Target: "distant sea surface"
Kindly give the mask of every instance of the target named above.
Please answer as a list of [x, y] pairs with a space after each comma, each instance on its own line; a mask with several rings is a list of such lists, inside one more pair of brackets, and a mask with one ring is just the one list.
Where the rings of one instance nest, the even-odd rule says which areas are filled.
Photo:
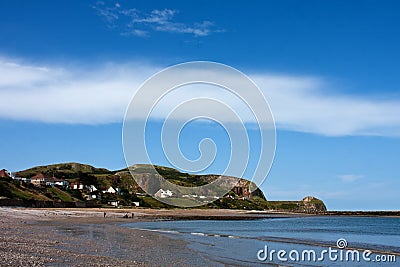
[[[218, 264], [240, 266], [400, 266], [400, 218], [374, 217], [326, 217], [269, 218], [257, 220], [229, 221], [214, 220], [172, 221], [161, 221], [130, 223], [123, 225], [128, 227], [148, 231], [159, 232], [172, 238], [181, 239], [188, 241], [189, 247]], [[353, 258], [349, 252], [346, 260], [346, 251], [357, 249], [361, 259]], [[308, 260], [308, 251], [304, 256], [305, 260], [302, 260], [302, 252], [312, 250], [316, 252], [316, 260], [311, 256]], [[338, 250], [329, 257], [328, 253], [322, 254], [322, 250], [328, 250], [329, 248]], [[364, 260], [363, 255], [364, 250], [371, 250], [372, 254], [367, 256], [368, 261]], [[347, 241], [347, 247], [342, 249], [337, 248], [337, 242], [340, 238], [342, 247]], [[282, 255], [281, 260], [276, 256], [278, 250], [283, 250], [287, 253]], [[276, 251], [270, 259], [271, 249]], [[293, 250], [297, 251], [299, 255], [297, 260], [296, 254]], [[393, 257], [389, 259], [389, 255], [394, 255], [394, 263]], [[288, 257], [291, 252], [292, 258]], [[265, 251], [269, 257], [266, 258]]]

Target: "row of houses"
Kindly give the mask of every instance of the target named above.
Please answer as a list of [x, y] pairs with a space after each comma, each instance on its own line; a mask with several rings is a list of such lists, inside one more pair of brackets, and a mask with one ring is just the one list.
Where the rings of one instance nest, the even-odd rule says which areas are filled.
[[[94, 185], [85, 185], [79, 181], [70, 183], [66, 180], [61, 179], [54, 177], [48, 177], [40, 173], [30, 178], [21, 177], [17, 177], [12, 173], [4, 169], [0, 170], [0, 177], [8, 178], [12, 178], [14, 180], [27, 183], [31, 183], [36, 186], [58, 186], [69, 189], [86, 191], [91, 193], [96, 192], [101, 193]], [[121, 192], [119, 188], [115, 188], [111, 186], [107, 188], [100, 191], [103, 193], [116, 194], [120, 194]]]
[[[48, 177], [40, 173], [30, 178], [18, 177], [13, 173], [9, 172], [3, 168], [0, 172], [0, 178], [11, 178], [16, 181], [27, 183], [30, 183], [38, 187], [43, 186], [56, 186], [61, 187], [64, 189], [78, 190], [82, 192], [83, 197], [88, 200], [101, 199], [103, 194], [120, 195], [122, 194], [120, 188], [110, 186], [107, 188], [100, 190], [93, 185], [85, 185], [79, 181], [71, 182], [71, 183], [66, 180], [61, 179], [54, 177]], [[120, 200], [109, 200], [107, 203], [112, 206], [118, 207], [120, 204]], [[132, 202], [132, 205], [139, 207], [139, 202]]]
[[121, 194], [121, 190], [118, 188], [114, 188], [111, 186], [107, 188], [102, 190], [98, 190], [94, 185], [85, 186], [82, 184], [73, 184], [72, 182], [71, 187], [73, 189], [78, 190], [85, 191], [85, 192], [84, 196], [89, 200], [97, 199], [101, 199], [101, 195], [100, 192], [104, 194]]
[[47, 177], [40, 173], [30, 178], [20, 177], [13, 176], [15, 175], [9, 176], [14, 180], [19, 181], [27, 183], [31, 183], [36, 186], [60, 186], [66, 188], [69, 186], [69, 182], [65, 180], [54, 177]]
[[[155, 193], [155, 197], [158, 198], [169, 198], [176, 197], [179, 196], [172, 191], [170, 190], [165, 190], [161, 188]], [[181, 195], [178, 195], [184, 198], [199, 200], [205, 201], [207, 199], [219, 199], [219, 197], [217, 196], [208, 196], [193, 194], [185, 194]], [[244, 200], [249, 199], [249, 196], [243, 196], [239, 197], [237, 196], [233, 196], [229, 194], [227, 194], [223, 197], [227, 198]], [[242, 192], [235, 188], [234, 187], [234, 193], [238, 193]]]
[[[67, 187], [69, 186], [69, 182], [65, 180], [59, 179], [55, 177], [46, 177], [42, 174], [40, 173], [36, 175], [30, 178], [31, 179], [27, 178], [20, 178], [23, 181], [26, 179], [25, 181], [26, 183], [28, 179], [31, 181], [28, 181], [36, 186], [58, 186]], [[18, 178], [13, 178], [17, 180]]]
[[[161, 188], [155, 193], [155, 196], [158, 198], [166, 198], [177, 197], [177, 194], [170, 190], [165, 190]], [[204, 200], [211, 197], [207, 196], [192, 194], [185, 194], [181, 196], [184, 198], [197, 199], [199, 199]], [[211, 198], [218, 199], [218, 197], [216, 196], [214, 196]]]

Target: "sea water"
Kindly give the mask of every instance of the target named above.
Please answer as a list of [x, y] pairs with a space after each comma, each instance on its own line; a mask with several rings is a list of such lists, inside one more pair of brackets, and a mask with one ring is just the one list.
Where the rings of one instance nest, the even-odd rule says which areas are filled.
[[268, 218], [256, 220], [200, 220], [178, 221], [161, 221], [130, 223], [125, 226], [146, 231], [159, 232], [172, 238], [188, 240], [189, 247], [217, 263], [239, 266], [400, 266], [400, 218], [374, 217], [347, 217], [313, 216], [311, 217], [279, 218]]

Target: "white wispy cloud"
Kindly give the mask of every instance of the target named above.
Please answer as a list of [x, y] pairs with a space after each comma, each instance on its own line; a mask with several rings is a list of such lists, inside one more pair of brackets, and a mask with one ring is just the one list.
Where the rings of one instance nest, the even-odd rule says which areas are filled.
[[97, 12], [97, 14], [103, 18], [107, 24], [107, 26], [112, 28], [116, 27], [116, 22], [119, 18], [119, 14], [118, 14], [117, 10], [120, 6], [119, 4], [115, 4], [115, 6], [105, 6], [105, 3], [101, 1], [100, 1], [95, 4], [97, 5], [92, 6]]
[[4, 102], [0, 107], [0, 117], [17, 120], [28, 120], [55, 123], [66, 123], [99, 124], [117, 122], [122, 120], [125, 109], [132, 95], [142, 82], [157, 69], [153, 66], [147, 66], [143, 64], [105, 64], [95, 69], [87, 69], [75, 66], [67, 68], [60, 66], [51, 66], [45, 67], [13, 61], [2, 58], [0, 62], [0, 97]]
[[270, 75], [253, 75], [252, 77], [259, 85], [263, 89], [275, 116], [276, 121], [278, 128], [333, 136], [352, 135], [373, 135], [400, 136], [400, 99], [385, 99], [385, 95], [381, 95], [380, 98], [374, 97], [340, 94], [335, 92], [336, 86], [318, 77], [309, 77], [277, 75]]
[[141, 37], [148, 37], [152, 31], [176, 33], [191, 34], [198, 37], [210, 35], [210, 34], [224, 31], [220, 29], [216, 29], [213, 22], [206, 20], [189, 24], [175, 21], [176, 15], [179, 11], [171, 9], [155, 9], [148, 13], [142, 11], [135, 8], [124, 8], [121, 4], [117, 3], [110, 7], [100, 0], [92, 7], [96, 10], [97, 14], [103, 18], [109, 28], [115, 28], [119, 30], [122, 35], [133, 35]]
[[363, 177], [364, 179], [364, 175], [356, 174], [346, 174], [342, 175], [338, 175], [338, 178], [345, 182], [351, 182], [362, 179]]
[[[0, 98], [3, 102], [0, 106], [0, 118], [37, 121], [56, 123], [102, 124], [122, 121], [127, 105], [137, 89], [151, 75], [162, 69], [162, 67], [141, 62], [113, 63], [98, 64], [94, 67], [66, 64], [65, 66], [48, 64], [34, 64], [10, 58], [0, 57]], [[331, 136], [361, 135], [400, 136], [400, 99], [385, 100], [359, 96], [334, 93], [334, 86], [321, 78], [269, 73], [257, 73], [249, 75], [258, 85], [268, 100], [276, 122], [277, 128], [293, 131], [306, 132]], [[173, 107], [185, 100], [200, 97], [211, 97], [223, 101], [242, 114], [245, 122], [255, 122], [241, 100], [226, 92], [212, 87], [193, 87], [182, 91], [178, 90], [163, 99], [153, 115], [163, 117]], [[194, 114], [202, 113], [203, 106], [193, 106], [190, 112]], [[146, 114], [136, 114], [138, 119], [145, 119]], [[221, 119], [229, 122], [230, 118], [221, 114]], [[352, 180], [350, 175], [346, 180]]]

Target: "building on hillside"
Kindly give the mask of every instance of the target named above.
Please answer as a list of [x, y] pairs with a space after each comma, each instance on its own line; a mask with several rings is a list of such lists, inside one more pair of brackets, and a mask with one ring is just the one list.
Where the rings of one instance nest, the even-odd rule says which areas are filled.
[[13, 179], [16, 181], [25, 182], [26, 183], [30, 183], [31, 181], [31, 179], [30, 178], [20, 177], [14, 177]]
[[2, 169], [1, 171], [0, 169], [0, 177], [3, 178], [10, 178], [11, 176], [11, 175], [6, 169]]
[[88, 200], [101, 199], [101, 195], [97, 194], [97, 192], [90, 192], [84, 195], [84, 197]]
[[166, 198], [171, 197], [175, 194], [170, 190], [166, 190], [160, 189], [156, 192], [155, 196], [159, 198]]
[[47, 177], [43, 178], [45, 179], [45, 185], [48, 186], [60, 186], [65, 187], [69, 185], [68, 181], [56, 178], [57, 177]]
[[117, 193], [117, 190], [115, 189], [111, 186], [107, 189], [102, 191], [104, 193], [114, 194]]
[[42, 186], [46, 184], [46, 180], [43, 174], [41, 173], [40, 173], [30, 178], [30, 182], [36, 186]]
[[84, 189], [84, 185], [82, 183], [78, 182], [74, 182], [70, 184], [71, 189], [76, 190], [82, 190]]
[[113, 207], [118, 207], [119, 205], [119, 201], [117, 200], [110, 200], [109, 202], [108, 200], [108, 205], [115, 206]]
[[69, 186], [69, 182], [65, 180], [55, 178], [54, 183], [56, 186], [67, 187]]
[[97, 189], [94, 185], [91, 185], [87, 186], [87, 193], [85, 195], [86, 199], [89, 200], [97, 199], [101, 199], [101, 195], [99, 194], [97, 193], [99, 193]]
[[29, 181], [30, 182], [36, 186], [53, 186], [57, 185], [62, 186], [68, 186], [68, 182], [64, 180], [56, 178], [57, 177], [47, 177], [45, 176], [41, 173], [38, 174], [34, 176], [29, 179], [27, 178], [15, 178], [15, 180], [19, 180], [27, 182]]
[[53, 180], [57, 178], [45, 178], [45, 185], [48, 186], [54, 186], [55, 184], [55, 180]]
[[93, 185], [89, 185], [87, 188], [87, 190], [90, 192], [94, 192], [99, 190]]

